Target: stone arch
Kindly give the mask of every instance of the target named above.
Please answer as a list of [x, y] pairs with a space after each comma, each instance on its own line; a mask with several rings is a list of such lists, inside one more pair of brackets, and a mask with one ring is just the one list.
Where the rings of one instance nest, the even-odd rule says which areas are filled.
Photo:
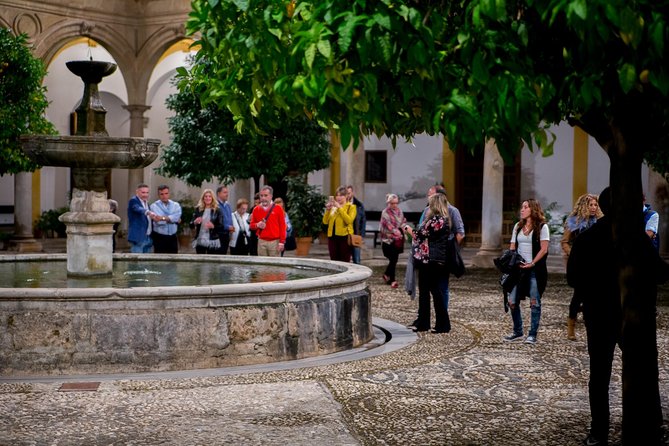
[[54, 24], [37, 37], [35, 44], [35, 54], [49, 64], [63, 45], [67, 42], [80, 37], [88, 37], [103, 45], [115, 59], [121, 68], [124, 61], [128, 59], [120, 49], [125, 48], [132, 47], [131, 43], [127, 41], [122, 33], [117, 31], [111, 27], [106, 25], [99, 25], [94, 22], [82, 20], [65, 20]]
[[143, 104], [146, 102], [150, 79], [155, 68], [164, 53], [174, 44], [186, 38], [185, 33], [185, 29], [183, 25], [177, 25], [179, 26], [163, 27], [157, 30], [147, 38], [145, 43], [140, 50], [136, 59], [137, 63], [136, 71], [137, 75], [136, 84], [128, 85], [128, 96], [131, 104]]
[[[48, 65], [67, 42], [80, 37], [89, 37], [103, 46], [112, 56], [118, 65], [119, 71], [122, 75], [126, 86], [128, 98], [128, 105], [145, 105], [150, 78], [156, 65], [164, 53], [175, 43], [186, 38], [185, 31], [185, 26], [181, 24], [159, 27], [145, 37], [142, 42], [130, 42], [127, 35], [137, 35], [132, 28], [122, 27], [117, 28], [90, 20], [80, 19], [66, 19], [54, 23], [34, 37], [34, 53]], [[135, 48], [135, 51], [126, 51], [130, 48]]]

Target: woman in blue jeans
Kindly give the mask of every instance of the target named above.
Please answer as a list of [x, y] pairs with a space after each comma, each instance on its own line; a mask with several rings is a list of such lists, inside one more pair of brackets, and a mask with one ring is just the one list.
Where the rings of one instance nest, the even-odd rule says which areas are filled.
[[546, 263], [550, 237], [549, 230], [540, 204], [534, 198], [522, 202], [520, 213], [520, 220], [514, 227], [509, 250], [517, 250], [524, 260], [521, 266], [521, 279], [508, 296], [508, 301], [513, 323], [513, 333], [505, 337], [505, 341], [513, 341], [520, 340], [524, 336], [523, 323], [520, 307], [520, 300], [530, 296], [531, 319], [530, 328], [525, 343], [536, 344], [541, 315], [541, 296], [545, 290], [547, 282], [547, 268]]

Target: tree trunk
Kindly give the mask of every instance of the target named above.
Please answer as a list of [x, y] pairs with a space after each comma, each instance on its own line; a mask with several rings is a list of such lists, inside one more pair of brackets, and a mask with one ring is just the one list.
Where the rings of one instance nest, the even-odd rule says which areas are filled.
[[658, 356], [656, 334], [656, 303], [657, 291], [654, 260], [644, 248], [648, 241], [644, 232], [642, 212], [642, 187], [641, 178], [642, 152], [622, 130], [613, 126], [613, 142], [608, 151], [611, 162], [610, 181], [612, 196], [612, 216], [613, 238], [618, 253], [619, 281], [623, 314], [622, 339], [623, 387], [623, 443], [627, 445], [638, 444], [660, 444], [662, 416], [659, 388]]

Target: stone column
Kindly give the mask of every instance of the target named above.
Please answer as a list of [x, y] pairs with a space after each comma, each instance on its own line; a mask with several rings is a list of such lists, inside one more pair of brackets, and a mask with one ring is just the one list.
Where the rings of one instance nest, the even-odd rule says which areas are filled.
[[[151, 108], [150, 106], [138, 104], [131, 104], [123, 107], [130, 112], [130, 127], [129, 136], [134, 137], [144, 137], [144, 132], [143, 132], [145, 120], [144, 113]], [[137, 185], [144, 182], [144, 176], [143, 169], [128, 169], [128, 191], [132, 194], [136, 189]]]
[[[355, 151], [352, 145], [347, 148], [345, 152], [347, 163], [346, 162], [345, 182], [344, 186], [352, 185], [354, 189], [356, 198], [357, 198], [364, 203], [365, 169], [365, 155], [364, 140], [363, 138]], [[361, 248], [360, 255], [361, 259], [369, 259], [373, 257], [373, 252], [365, 243]]]
[[364, 204], [365, 168], [365, 157], [364, 140], [361, 140], [358, 148], [354, 150], [352, 146], [349, 146], [346, 150], [346, 157], [347, 161], [345, 177], [346, 178], [346, 182], [345, 186], [352, 185], [354, 189], [356, 197]]
[[249, 209], [253, 204], [253, 195], [251, 192], [252, 187], [251, 180], [247, 179], [242, 180], [238, 180], [233, 183], [230, 188], [230, 203], [233, 213], [236, 209], [237, 200], [241, 198], [245, 198], [249, 200], [250, 204]]
[[15, 232], [14, 239], [10, 241], [9, 246], [10, 250], [21, 252], [38, 252], [42, 251], [42, 245], [34, 239], [33, 233], [32, 214], [32, 173], [26, 172], [21, 172], [14, 175], [15, 188], [14, 193], [14, 216], [15, 220], [14, 224]]
[[501, 255], [502, 245], [503, 203], [503, 184], [504, 162], [493, 139], [486, 141], [485, 147], [483, 169], [483, 186], [481, 230], [482, 240], [480, 249], [473, 259], [473, 264], [478, 267], [490, 268], [494, 266], [493, 259]]

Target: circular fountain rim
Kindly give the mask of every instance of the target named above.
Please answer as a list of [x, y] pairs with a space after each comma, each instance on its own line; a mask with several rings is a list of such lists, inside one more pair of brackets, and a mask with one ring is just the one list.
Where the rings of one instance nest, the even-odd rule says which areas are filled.
[[[332, 271], [334, 273], [323, 276], [285, 281], [233, 284], [115, 288], [111, 287], [89, 288], [0, 288], [0, 301], [28, 299], [69, 300], [89, 301], [96, 300], [113, 301], [131, 299], [135, 302], [144, 298], [151, 300], [156, 296], [176, 299], [211, 298], [223, 294], [230, 296], [257, 296], [260, 300], [264, 296], [284, 292], [292, 293], [322, 288], [325, 282], [328, 287], [345, 287], [352, 290], [365, 288], [367, 279], [373, 274], [367, 266], [328, 260], [299, 257], [276, 257], [219, 255], [181, 254], [175, 257], [171, 254], [113, 254], [114, 260], [135, 260], [158, 261], [172, 260], [182, 262], [207, 262], [262, 265], [270, 265], [279, 263], [283, 266], [303, 266]], [[0, 256], [0, 263], [37, 261], [50, 262], [66, 262], [67, 254], [21, 254]]]

